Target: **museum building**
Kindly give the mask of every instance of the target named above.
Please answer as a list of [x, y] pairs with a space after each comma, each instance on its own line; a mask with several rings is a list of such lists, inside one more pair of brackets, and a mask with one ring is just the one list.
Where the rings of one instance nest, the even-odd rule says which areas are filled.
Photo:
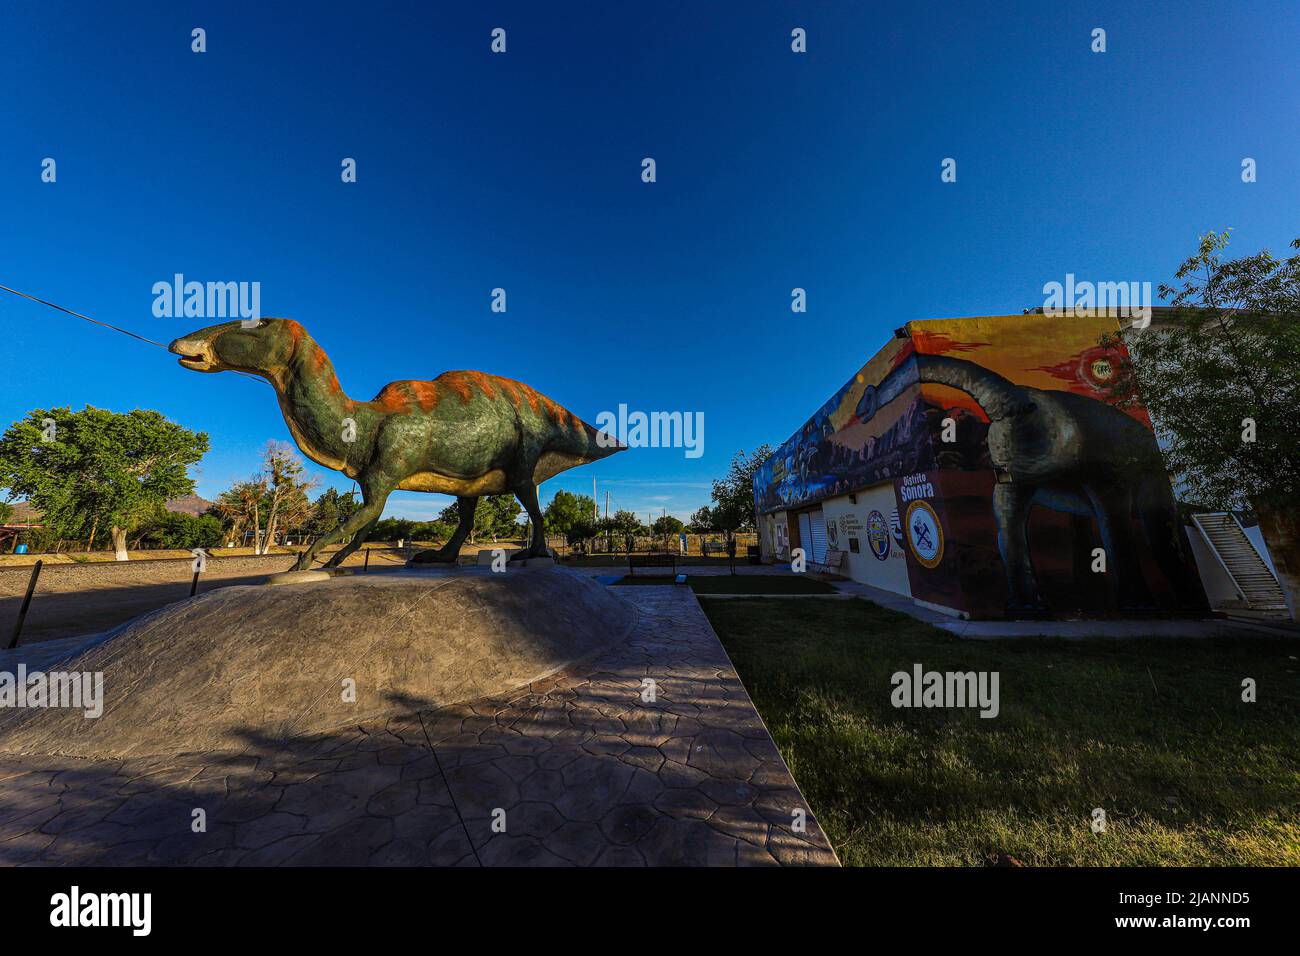
[[785, 562], [801, 547], [810, 565], [838, 561], [838, 573], [960, 617], [1204, 613], [1209, 607], [1197, 564], [1206, 543], [1189, 541], [1147, 412], [1141, 402], [1118, 318], [1092, 313], [1067, 316], [1036, 313], [909, 322], [764, 463], [753, 479], [762, 559]]

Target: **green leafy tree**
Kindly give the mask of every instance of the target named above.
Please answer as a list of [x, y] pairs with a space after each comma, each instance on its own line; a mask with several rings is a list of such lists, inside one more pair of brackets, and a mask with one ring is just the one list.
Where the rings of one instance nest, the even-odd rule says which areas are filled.
[[619, 509], [609, 520], [612, 530], [616, 533], [624, 535], [634, 535], [640, 533], [642, 525], [636, 514], [628, 510]]
[[[523, 510], [513, 495], [493, 495], [480, 497], [475, 511], [474, 522], [467, 540], [471, 545], [484, 538], [489, 538], [494, 542], [499, 538], [511, 538], [517, 536], [521, 530], [516, 520]], [[458, 500], [443, 510], [438, 520], [454, 528], [459, 524], [460, 514]]]
[[656, 519], [651, 527], [652, 533], [665, 538], [679, 534], [686, 527], [681, 520], [671, 515], [666, 515]]
[[441, 520], [418, 522], [411, 526], [409, 534], [411, 540], [415, 541], [439, 543], [447, 541], [455, 531], [455, 525]]
[[567, 541], [570, 530], [580, 526], [588, 538], [595, 534], [595, 505], [592, 496], [579, 495], [563, 490], [558, 490], [544, 511], [545, 533], [565, 536]]
[[334, 488], [328, 488], [312, 502], [310, 515], [304, 526], [305, 532], [315, 537], [330, 533], [348, 520], [356, 511], [359, 506], [355, 495], [341, 492]]
[[707, 506], [703, 506], [693, 514], [690, 521], [687, 526], [689, 532], [695, 534], [705, 534], [715, 530], [714, 521], [711, 509]]
[[87, 540], [90, 549], [100, 529], [108, 529], [118, 560], [127, 560], [127, 536], [167, 500], [194, 493], [194, 483], [187, 471], [208, 449], [208, 435], [187, 430], [156, 411], [139, 409], [121, 414], [88, 406], [74, 413], [70, 408], [38, 409], [11, 426], [0, 439], [0, 484], [13, 496], [24, 496], [43, 516], [42, 520], [62, 537]]
[[[1252, 505], [1295, 617], [1300, 593], [1300, 449], [1294, 417], [1300, 397], [1300, 254], [1278, 260], [1267, 251], [1237, 259], [1223, 258], [1230, 238], [1227, 231], [1202, 235], [1197, 253], [1180, 265], [1174, 285], [1162, 285], [1159, 292], [1175, 311], [1146, 329], [1132, 329], [1125, 336], [1144, 403], [1150, 412], [1171, 470], [1181, 483], [1180, 495], [1193, 505], [1226, 510]], [[1300, 238], [1291, 247], [1300, 249]]]
[[712, 482], [712, 507], [708, 509], [713, 530], [722, 532], [726, 537], [729, 553], [734, 553], [734, 537], [737, 533], [751, 531], [756, 527], [753, 481], [755, 472], [771, 455], [773, 450], [768, 444], [762, 444], [751, 455], [742, 450], [733, 458], [727, 476]]
[[412, 541], [412, 533], [416, 523], [410, 519], [387, 517], [377, 522], [366, 540], [375, 541]]
[[177, 513], [164, 511], [141, 532], [141, 541], [153, 547], [172, 550], [191, 550], [195, 548], [210, 548], [218, 545], [222, 540], [223, 530], [221, 520], [213, 515], [197, 516], [185, 513]]
[[7, 502], [0, 502], [0, 524], [4, 524], [9, 523], [13, 515], [14, 511], [13, 507]]

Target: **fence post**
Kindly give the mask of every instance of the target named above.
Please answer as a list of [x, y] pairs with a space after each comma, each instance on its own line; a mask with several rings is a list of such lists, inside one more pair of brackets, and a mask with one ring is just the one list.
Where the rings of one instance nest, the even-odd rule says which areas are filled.
[[35, 563], [13, 632], [6, 649], [14, 649], [18, 644], [20, 635], [39, 575], [43, 566], [43, 560], [38, 559]]

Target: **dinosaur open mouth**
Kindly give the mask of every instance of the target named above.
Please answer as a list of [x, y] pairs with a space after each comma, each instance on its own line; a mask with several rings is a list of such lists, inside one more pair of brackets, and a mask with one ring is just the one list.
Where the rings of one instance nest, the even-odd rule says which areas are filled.
[[194, 370], [206, 370], [212, 367], [212, 358], [209, 348], [206, 343], [198, 340], [177, 339], [169, 345], [169, 351], [179, 356], [179, 364], [186, 368]]

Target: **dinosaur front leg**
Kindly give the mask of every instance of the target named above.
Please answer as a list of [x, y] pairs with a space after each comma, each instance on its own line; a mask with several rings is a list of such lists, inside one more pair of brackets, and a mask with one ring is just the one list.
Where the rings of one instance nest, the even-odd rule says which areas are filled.
[[345, 534], [344, 525], [341, 524], [329, 532], [317, 538], [299, 557], [291, 569], [295, 571], [309, 570], [319, 551], [323, 548], [340, 540]]
[[1012, 613], [1038, 613], [1045, 609], [1038, 591], [1028, 543], [1028, 520], [1035, 490], [1010, 482], [1001, 482], [994, 487], [993, 508], [998, 530], [998, 544], [1007, 575], [1008, 593], [1007, 609]]
[[332, 568], [359, 546], [364, 537], [358, 533], [373, 525], [381, 514], [392, 488], [366, 481], [363, 477], [361, 484], [364, 503], [348, 520], [314, 542], [295, 564], [292, 570], [309, 570], [319, 551], [324, 547], [340, 540], [345, 536], [352, 535], [350, 543], [341, 550], [342, 557], [338, 554], [333, 555], [325, 567]]
[[350, 533], [352, 535], [348, 543], [337, 551], [323, 567], [328, 568], [333, 568], [337, 567], [362, 544], [378, 522], [382, 511], [382, 503], [379, 508], [374, 514], [359, 530], [352, 532], [345, 529], [345, 536]]
[[411, 563], [426, 563], [455, 562], [459, 556], [460, 548], [472, 529], [478, 501], [478, 497], [457, 497], [459, 520], [457, 529], [441, 549], [428, 549], [415, 554], [411, 559]]
[[527, 558], [545, 556], [547, 552], [545, 540], [544, 522], [538, 499], [537, 486], [530, 482], [515, 489], [515, 495], [528, 513], [532, 526], [532, 536], [528, 547], [514, 553], [510, 560], [522, 560]]

